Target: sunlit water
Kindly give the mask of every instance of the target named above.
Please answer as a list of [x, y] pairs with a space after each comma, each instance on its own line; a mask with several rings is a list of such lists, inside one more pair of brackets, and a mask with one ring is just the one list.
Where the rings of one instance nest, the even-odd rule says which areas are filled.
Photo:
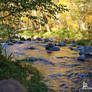
[[[30, 56], [34, 57], [47, 59], [49, 61], [54, 63], [55, 64], [50, 64], [46, 62], [42, 61], [36, 61], [32, 64], [43, 74], [44, 78], [44, 80], [43, 80], [49, 88], [56, 90], [56, 92], [57, 92], [61, 90], [69, 90], [67, 91], [70, 92], [72, 91], [68, 91], [73, 87], [77, 89], [80, 88], [81, 90], [83, 81], [89, 82], [88, 83], [91, 87], [92, 85], [90, 81], [91, 79], [86, 76], [84, 75], [86, 75], [88, 71], [92, 71], [92, 62], [81, 62], [77, 61], [77, 57], [79, 56], [78, 51], [73, 51], [68, 48], [69, 46], [69, 45], [65, 47], [60, 47], [61, 50], [59, 51], [55, 51], [52, 53], [47, 53], [47, 51], [46, 51], [44, 46], [46, 43], [37, 42], [33, 41], [29, 42], [31, 41], [25, 41], [24, 44], [15, 44], [11, 46], [8, 46], [7, 49], [8, 53], [11, 53], [12, 52], [14, 56], [14, 59], [22, 59], [26, 57], [32, 57]], [[27, 47], [31, 47], [29, 46], [33, 46], [37, 49], [34, 50], [26, 49]], [[59, 57], [65, 57], [63, 58], [57, 58]]]

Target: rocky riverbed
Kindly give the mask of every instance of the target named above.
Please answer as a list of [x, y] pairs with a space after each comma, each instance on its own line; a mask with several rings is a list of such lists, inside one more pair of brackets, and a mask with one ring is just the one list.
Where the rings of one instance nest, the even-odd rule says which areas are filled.
[[64, 90], [66, 92], [71, 92], [70, 90], [78, 89], [82, 89], [84, 81], [88, 83], [88, 85], [92, 87], [92, 52], [92, 47], [90, 46], [80, 46], [75, 43], [69, 44], [64, 42], [58, 43], [53, 42], [52, 40], [46, 39], [42, 40], [44, 39], [38, 38], [40, 39], [22, 41], [16, 40], [17, 41], [13, 40], [7, 41], [7, 43], [2, 43], [3, 46], [5, 46], [8, 53], [8, 54], [12, 53], [13, 55], [13, 59], [20, 60], [20, 59], [29, 58], [30, 62], [27, 63], [32, 63], [43, 75], [44, 76], [44, 80], [43, 80], [46, 84], [51, 90], [50, 92], [64, 92], [61, 90]]

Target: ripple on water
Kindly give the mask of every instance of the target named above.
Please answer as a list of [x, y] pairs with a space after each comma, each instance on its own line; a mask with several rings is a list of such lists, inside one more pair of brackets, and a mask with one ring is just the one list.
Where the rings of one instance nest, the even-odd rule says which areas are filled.
[[[24, 58], [28, 56], [29, 58], [32, 57], [34, 57], [39, 61], [34, 63], [34, 67], [35, 65], [39, 71], [44, 75], [44, 79], [49, 80], [44, 82], [49, 86], [49, 88], [50, 86], [52, 90], [48, 91], [51, 92], [72, 92], [70, 91], [56, 91], [59, 90], [63, 90], [73, 87], [71, 86], [76, 87], [78, 88], [81, 85], [77, 85], [79, 86], [77, 87], [75, 84], [77, 84], [81, 82], [80, 80], [82, 80], [86, 78], [87, 78], [86, 72], [87, 73], [88, 71], [92, 71], [92, 66], [91, 68], [92, 63], [88, 62], [86, 63], [82, 62], [78, 62], [76, 58], [79, 56], [78, 53], [78, 52], [71, 50], [67, 47], [69, 47], [68, 45], [62, 48], [63, 47], [59, 47], [60, 49], [60, 51], [49, 53], [47, 53], [46, 49], [45, 51], [45, 46], [49, 43], [45, 44], [47, 43], [37, 43], [34, 41], [26, 41], [22, 44], [15, 44], [11, 46], [7, 46], [6, 45], [8, 52], [15, 52], [14, 54], [18, 60], [19, 59]], [[31, 47], [32, 46], [38, 49], [34, 50], [27, 49], [29, 50], [27, 50], [23, 48]], [[90, 74], [88, 75], [92, 76], [91, 74], [92, 74], [92, 73], [88, 73]], [[35, 60], [32, 58], [33, 62]], [[87, 67], [90, 65], [90, 68]], [[90, 77], [91, 79], [92, 77]], [[84, 72], [86, 73], [83, 73]]]

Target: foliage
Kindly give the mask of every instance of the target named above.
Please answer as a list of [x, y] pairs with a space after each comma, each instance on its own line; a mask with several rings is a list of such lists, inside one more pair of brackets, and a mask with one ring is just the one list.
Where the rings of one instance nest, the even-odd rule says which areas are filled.
[[80, 45], [84, 45], [84, 46], [92, 44], [91, 43], [89, 40], [85, 39], [80, 39], [82, 40], [78, 40], [77, 43]]

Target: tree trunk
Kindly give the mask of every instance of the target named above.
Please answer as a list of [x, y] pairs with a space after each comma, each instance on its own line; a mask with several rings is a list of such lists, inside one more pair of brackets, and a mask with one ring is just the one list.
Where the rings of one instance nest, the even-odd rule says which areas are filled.
[[47, 32], [50, 32], [50, 28], [48, 24], [45, 24], [45, 25]]

